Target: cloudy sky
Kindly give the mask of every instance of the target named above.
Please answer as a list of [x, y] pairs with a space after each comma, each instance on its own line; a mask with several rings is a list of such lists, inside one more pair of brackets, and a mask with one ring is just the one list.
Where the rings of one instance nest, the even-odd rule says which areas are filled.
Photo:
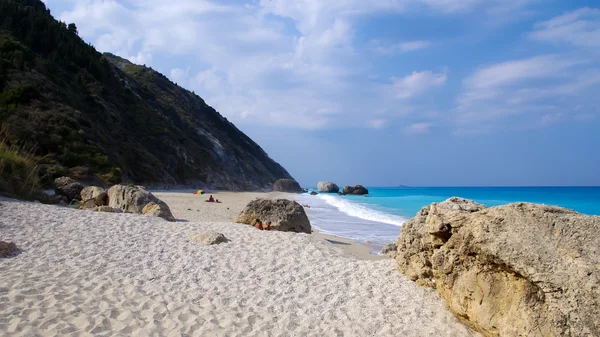
[[81, 36], [101, 51], [109, 51], [162, 72], [183, 87], [196, 92], [253, 139], [305, 186], [314, 186], [318, 180], [334, 180], [341, 184], [360, 183], [371, 186], [418, 185], [600, 185], [600, 2], [572, 0], [291, 0], [46, 0], [56, 19], [77, 24]]

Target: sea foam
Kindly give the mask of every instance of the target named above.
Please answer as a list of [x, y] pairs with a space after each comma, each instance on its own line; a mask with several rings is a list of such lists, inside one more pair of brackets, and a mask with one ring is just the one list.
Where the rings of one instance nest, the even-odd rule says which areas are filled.
[[402, 226], [406, 219], [400, 216], [386, 213], [366, 206], [359, 203], [333, 196], [320, 194], [319, 197], [329, 204], [337, 209], [341, 212], [351, 216], [366, 220], [384, 223], [398, 226]]

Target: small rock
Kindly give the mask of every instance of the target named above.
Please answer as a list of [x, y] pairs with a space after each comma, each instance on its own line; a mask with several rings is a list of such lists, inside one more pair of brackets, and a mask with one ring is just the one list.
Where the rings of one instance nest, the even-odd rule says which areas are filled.
[[15, 244], [11, 242], [0, 241], [0, 258], [3, 258], [12, 256], [17, 250], [17, 248]]
[[334, 183], [330, 181], [322, 181], [318, 183], [317, 187], [319, 192], [326, 193], [338, 193], [339, 191], [339, 187]]
[[80, 193], [81, 200], [85, 202], [85, 201], [96, 198], [96, 197], [101, 195], [107, 192], [103, 188], [95, 186], [89, 186], [84, 188], [83, 188], [81, 192]]
[[212, 245], [230, 241], [221, 233], [220, 233], [213, 231], [209, 231], [207, 232], [206, 232], [194, 234], [191, 236], [191, 240], [199, 242], [205, 245]]
[[79, 183], [73, 179], [68, 177], [61, 177], [56, 179], [55, 179], [54, 183], [55, 187], [55, 194], [60, 195], [67, 197], [69, 201], [72, 200], [81, 200], [81, 191], [83, 190], [83, 186]]
[[114, 208], [109, 206], [99, 206], [93, 209], [94, 210], [98, 212], [117, 213], [122, 213], [122, 210], [118, 208]]
[[318, 193], [313, 191], [309, 194], [312, 196], [318, 195]]
[[390, 256], [388, 257], [394, 258], [397, 250], [397, 244], [395, 243], [391, 243], [386, 245], [381, 249], [380, 254]]

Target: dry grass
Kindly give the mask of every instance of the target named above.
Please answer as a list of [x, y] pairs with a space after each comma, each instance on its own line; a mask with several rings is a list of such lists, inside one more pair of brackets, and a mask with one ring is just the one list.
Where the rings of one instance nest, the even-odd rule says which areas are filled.
[[27, 199], [31, 197], [33, 191], [39, 186], [40, 180], [37, 161], [32, 151], [25, 150], [24, 147], [12, 144], [9, 140], [7, 127], [0, 125], [0, 192], [4, 192], [5, 194]]

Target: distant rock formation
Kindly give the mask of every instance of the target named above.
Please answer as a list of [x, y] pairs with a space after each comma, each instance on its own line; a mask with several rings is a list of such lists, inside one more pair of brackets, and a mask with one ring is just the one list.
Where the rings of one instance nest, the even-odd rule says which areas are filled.
[[279, 179], [274, 183], [273, 188], [274, 191], [282, 192], [295, 193], [302, 193], [303, 191], [298, 182], [293, 179]]
[[55, 194], [58, 195], [65, 196], [69, 202], [73, 200], [81, 200], [81, 196], [80, 194], [83, 189], [82, 185], [73, 179], [68, 177], [61, 177], [54, 180]]
[[339, 191], [339, 187], [334, 183], [330, 181], [322, 181], [317, 184], [318, 192], [325, 193], [338, 193]]
[[353, 186], [345, 186], [343, 189], [343, 194], [347, 194], [362, 195], [368, 194], [369, 192], [366, 188], [361, 185], [357, 185]]
[[144, 188], [140, 186], [133, 186], [113, 185], [108, 191], [108, 207], [120, 209], [125, 212], [129, 212], [157, 216], [163, 218], [169, 221], [175, 221], [175, 220], [167, 204], [162, 201], [149, 192]]
[[600, 336], [600, 217], [582, 215], [568, 209], [525, 203], [519, 203], [489, 208], [466, 199], [453, 198], [424, 207], [414, 218], [404, 223], [399, 239], [396, 258], [400, 271], [418, 284], [436, 289], [454, 313], [474, 329], [488, 336]]
[[311, 224], [302, 206], [295, 201], [284, 199], [265, 199], [257, 198], [249, 203], [235, 220], [235, 222], [245, 224], [254, 225], [257, 218], [263, 222], [271, 220], [271, 230], [302, 233], [311, 233]]

